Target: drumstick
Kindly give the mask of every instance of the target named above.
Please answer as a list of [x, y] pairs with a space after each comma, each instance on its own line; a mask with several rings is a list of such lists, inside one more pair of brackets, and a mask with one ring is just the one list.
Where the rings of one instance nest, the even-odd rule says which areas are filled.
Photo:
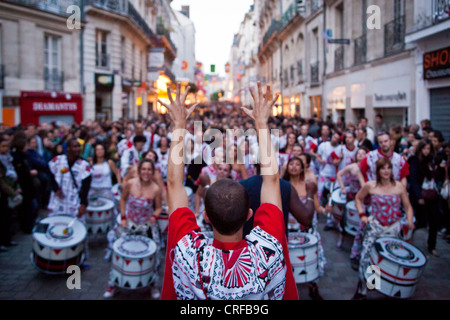
[[65, 236], [68, 232], [68, 230], [73, 224], [77, 219], [77, 217], [75, 217], [68, 225], [64, 230], [63, 228], [63, 234], [65, 234]]

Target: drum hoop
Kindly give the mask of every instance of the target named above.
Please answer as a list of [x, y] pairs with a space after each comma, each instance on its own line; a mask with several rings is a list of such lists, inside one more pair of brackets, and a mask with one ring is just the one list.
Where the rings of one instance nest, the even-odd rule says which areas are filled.
[[[297, 232], [291, 235], [288, 235], [288, 248], [307, 248], [312, 247], [318, 244], [318, 238], [314, 235], [307, 233], [301, 232]], [[303, 244], [293, 244], [289, 242], [289, 238], [291, 237], [298, 236], [306, 236], [310, 240], [305, 244], [309, 244], [310, 245], [306, 246]]]
[[[143, 258], [150, 257], [156, 254], [157, 248], [155, 241], [147, 237], [139, 235], [128, 235], [121, 237], [115, 241], [113, 245], [113, 249], [114, 253], [121, 257], [133, 259], [133, 260]], [[146, 254], [144, 256], [141, 252], [139, 255], [130, 255], [126, 253], [122, 252], [118, 250], [120, 244], [124, 242], [126, 238], [136, 239], [140, 239], [141, 241], [145, 242], [149, 241], [148, 246], [148, 250]]]
[[87, 206], [86, 210], [89, 212], [95, 212], [112, 210], [114, 207], [114, 201], [110, 199], [103, 197], [98, 197], [98, 201], [104, 201], [104, 203], [102, 206], [94, 207], [90, 205]]
[[[46, 243], [42, 240], [47, 240], [52, 241], [53, 238], [49, 239], [48, 237], [51, 237], [48, 232], [49, 230], [45, 233], [40, 233], [41, 237], [37, 237], [38, 233], [33, 232], [32, 236], [33, 240], [37, 242], [44, 247], [54, 249], [63, 249], [72, 247], [81, 243], [86, 240], [87, 234], [87, 229], [85, 225], [81, 220], [78, 219], [74, 222], [77, 223], [83, 228], [80, 228], [81, 232], [84, 235], [78, 239], [75, 243], [74, 239], [70, 240], [74, 242], [67, 241], [69, 242], [55, 243]], [[39, 221], [41, 223], [48, 223], [44, 220], [53, 220], [53, 218], [61, 217], [65, 217], [71, 219], [75, 218], [70, 215], [55, 215], [57, 216], [48, 217]]]
[[421, 269], [422, 268], [428, 263], [428, 261], [423, 251], [416, 247], [408, 243], [407, 242], [394, 237], [383, 237], [377, 239], [376, 242], [381, 241], [388, 238], [391, 239], [405, 243], [410, 246], [413, 246], [418, 252], [418, 253], [422, 255], [424, 262], [423, 264], [419, 265], [414, 265], [402, 262], [401, 263], [402, 259], [398, 258], [399, 261], [392, 259], [388, 253], [387, 255], [384, 251], [380, 253], [376, 248], [377, 252], [377, 253], [390, 261], [404, 267]]

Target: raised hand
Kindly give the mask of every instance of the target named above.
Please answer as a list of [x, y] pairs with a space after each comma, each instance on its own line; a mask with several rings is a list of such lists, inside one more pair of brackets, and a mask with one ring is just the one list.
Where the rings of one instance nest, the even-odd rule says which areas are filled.
[[175, 126], [180, 126], [184, 127], [187, 119], [190, 115], [195, 109], [198, 104], [195, 104], [189, 108], [186, 108], [185, 103], [190, 87], [188, 86], [185, 91], [183, 95], [181, 95], [181, 84], [177, 82], [176, 95], [174, 100], [172, 97], [172, 91], [170, 87], [167, 87], [167, 91], [168, 97], [170, 101], [170, 104], [167, 104], [158, 99], [159, 103], [168, 109], [168, 113]]
[[250, 90], [251, 94], [254, 101], [254, 105], [253, 109], [249, 109], [245, 107], [240, 108], [251, 118], [257, 122], [266, 122], [269, 118], [272, 112], [272, 108], [275, 104], [280, 95], [278, 92], [274, 98], [272, 92], [271, 86], [267, 85], [266, 91], [267, 92], [263, 93], [262, 86], [260, 82], [257, 83], [258, 90], [257, 95], [252, 87]]

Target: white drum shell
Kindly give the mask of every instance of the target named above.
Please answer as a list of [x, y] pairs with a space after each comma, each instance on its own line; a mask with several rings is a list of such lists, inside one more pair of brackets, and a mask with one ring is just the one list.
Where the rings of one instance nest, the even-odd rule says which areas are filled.
[[87, 211], [85, 219], [87, 228], [89, 233], [93, 234], [100, 233], [106, 233], [112, 229], [114, 221], [114, 202], [108, 199], [104, 198], [99, 198], [100, 201], [104, 201], [105, 205], [98, 208], [90, 206], [87, 207]]
[[[154, 241], [146, 237], [137, 235], [126, 236], [116, 240], [113, 247], [114, 249], [114, 253], [112, 259], [112, 266], [111, 279], [113, 283], [119, 287], [127, 289], [136, 289], [148, 286], [151, 279], [154, 273], [154, 268], [156, 257], [155, 258], [156, 250], [156, 245]], [[121, 253], [120, 249], [117, 248], [125, 241], [133, 241], [135, 239], [148, 243], [148, 249], [146, 253], [134, 256]]]
[[[381, 282], [380, 289], [376, 289], [380, 292], [391, 297], [405, 299], [412, 297], [415, 291], [416, 286], [419, 281], [424, 269], [426, 262], [426, 258], [420, 250], [409, 244], [399, 239], [391, 238], [381, 238], [376, 241], [379, 244], [388, 239], [404, 244], [406, 247], [414, 250], [415, 258], [412, 263], [400, 263], [401, 259], [393, 257], [389, 259], [390, 253], [381, 254], [379, 251], [380, 246], [373, 246], [370, 255], [370, 264], [378, 266], [381, 272]], [[366, 280], [371, 274], [365, 274]]]
[[346, 196], [341, 194], [341, 189], [339, 188], [333, 191], [331, 196], [332, 210], [334, 216], [342, 218], [345, 210], [346, 200]]
[[354, 236], [356, 235], [359, 228], [360, 223], [360, 219], [359, 214], [356, 208], [355, 201], [351, 201], [347, 203], [346, 208], [346, 223], [344, 228], [347, 233], [352, 235]]
[[[318, 239], [313, 235], [305, 233], [292, 233], [289, 237], [288, 243], [289, 253], [291, 264], [293, 268], [294, 278], [296, 283], [305, 283], [310, 282], [319, 278], [319, 271], [318, 244]], [[302, 244], [294, 243], [293, 239], [300, 236], [305, 237], [309, 239], [308, 243]]]

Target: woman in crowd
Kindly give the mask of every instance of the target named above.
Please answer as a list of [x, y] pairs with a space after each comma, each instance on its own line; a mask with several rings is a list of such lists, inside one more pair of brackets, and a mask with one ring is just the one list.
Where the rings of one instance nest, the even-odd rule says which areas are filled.
[[[291, 183], [291, 184], [295, 189], [301, 201], [305, 204], [308, 200], [306, 194], [306, 189], [305, 184], [306, 180], [305, 169], [303, 162], [300, 158], [294, 157], [288, 161], [287, 170], [283, 178]], [[309, 230], [300, 225], [300, 231], [310, 233], [317, 237], [319, 245], [318, 248], [318, 255], [319, 259], [318, 264], [320, 276], [323, 276], [326, 263], [326, 260], [321, 240], [321, 236], [317, 229], [318, 219], [317, 214], [326, 214], [327, 211], [330, 211], [330, 207], [326, 209], [320, 205], [317, 193], [316, 191], [313, 199], [315, 208], [316, 209], [313, 220], [312, 226]], [[318, 293], [318, 288], [317, 283], [314, 281], [309, 283], [310, 287], [310, 296], [314, 299], [323, 300]], [[317, 184], [317, 179], [314, 179], [313, 182]], [[290, 214], [290, 220], [294, 217]]]
[[94, 154], [91, 168], [91, 172], [92, 178], [91, 187], [89, 193], [89, 198], [98, 196], [113, 200], [112, 188], [113, 184], [113, 179], [115, 179], [119, 185], [121, 181], [120, 173], [114, 161], [109, 158], [104, 145], [99, 143], [94, 146]]
[[[392, 236], [397, 237], [401, 228], [401, 224], [400, 220], [402, 216], [401, 206], [403, 205], [408, 222], [408, 227], [412, 230], [414, 229], [413, 216], [413, 211], [409, 200], [407, 191], [401, 182], [394, 180], [392, 173], [392, 164], [389, 159], [382, 157], [376, 164], [376, 180], [365, 183], [362, 188], [357, 194], [355, 198], [355, 204], [360, 216], [361, 222], [366, 225], [359, 267], [359, 280], [356, 292], [353, 299], [358, 300], [366, 298], [367, 291], [367, 287], [365, 283], [365, 272], [370, 263], [370, 254], [373, 246], [377, 238], [384, 236]], [[363, 206], [364, 199], [370, 195], [370, 217], [367, 216]]]
[[[159, 231], [156, 220], [162, 212], [161, 193], [161, 189], [153, 179], [153, 175], [155, 170], [153, 161], [147, 159], [143, 159], [139, 162], [137, 170], [138, 176], [129, 180], [124, 182], [120, 202], [121, 226], [125, 231], [134, 226], [136, 230], [140, 229], [143, 233], [153, 239], [157, 245], [157, 251], [158, 253], [160, 242], [159, 235]], [[155, 268], [151, 282], [151, 294], [154, 299], [158, 299], [160, 295], [159, 289], [158, 262], [158, 256], [155, 264]], [[108, 287], [104, 294], [104, 298], [112, 298], [116, 290], [113, 280], [110, 278]], [[118, 235], [116, 231], [108, 234], [109, 243], [115, 243], [113, 237]]]
[[429, 225], [428, 234], [428, 251], [435, 256], [439, 256], [436, 250], [436, 241], [438, 229], [439, 212], [438, 203], [438, 192], [435, 183], [436, 168], [434, 167], [433, 158], [434, 150], [431, 141], [427, 139], [422, 139], [418, 145], [415, 154], [408, 159], [410, 167], [410, 173], [408, 177], [409, 193], [412, 205], [414, 209], [416, 221], [416, 229], [423, 228]]

